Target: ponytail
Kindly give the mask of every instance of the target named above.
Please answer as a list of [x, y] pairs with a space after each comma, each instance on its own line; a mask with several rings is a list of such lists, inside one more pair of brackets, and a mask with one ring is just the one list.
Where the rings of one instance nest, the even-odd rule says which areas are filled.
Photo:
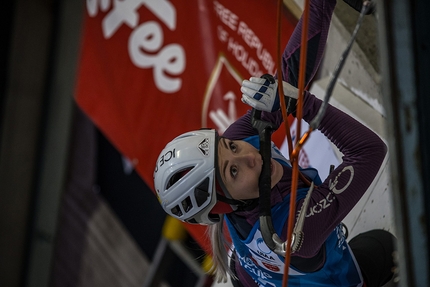
[[[227, 240], [224, 234], [224, 215], [220, 213], [220, 221], [217, 223], [209, 226], [207, 231], [211, 242], [212, 250], [213, 261], [213, 265], [210, 271], [213, 275], [216, 282], [227, 282], [227, 278], [228, 274], [233, 279], [237, 280], [237, 276], [233, 273], [230, 267], [228, 262], [230, 257], [228, 254], [228, 250], [233, 252], [231, 244]], [[234, 262], [231, 263], [234, 264]]]

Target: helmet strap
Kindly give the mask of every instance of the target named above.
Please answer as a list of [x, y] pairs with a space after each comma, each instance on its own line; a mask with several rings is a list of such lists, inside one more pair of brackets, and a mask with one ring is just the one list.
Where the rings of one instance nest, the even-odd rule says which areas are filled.
[[223, 203], [227, 203], [231, 206], [235, 206], [236, 207], [235, 211], [243, 211], [250, 210], [254, 208], [258, 205], [258, 198], [245, 200], [239, 200], [231, 198], [228, 198], [218, 193], [217, 194], [217, 200]]

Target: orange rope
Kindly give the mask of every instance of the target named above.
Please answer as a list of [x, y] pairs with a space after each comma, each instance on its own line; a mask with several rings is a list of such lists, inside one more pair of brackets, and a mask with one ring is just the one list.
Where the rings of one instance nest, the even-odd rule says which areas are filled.
[[292, 141], [288, 119], [284, 94], [283, 92], [282, 75], [282, 63], [281, 36], [282, 8], [283, 0], [278, 0], [277, 26], [277, 63], [278, 67], [277, 72], [278, 87], [278, 91], [283, 119], [285, 127], [289, 153], [291, 159], [291, 154], [293, 150]]
[[[279, 95], [282, 114], [285, 128], [285, 132], [287, 139], [288, 149], [289, 153], [289, 157], [291, 160], [293, 151], [293, 147], [290, 129], [286, 107], [285, 99], [283, 91], [283, 86], [281, 83], [280, 79], [282, 79], [282, 61], [281, 38], [282, 6], [283, 2], [282, 0], [278, 0], [278, 4], [277, 27], [277, 63], [278, 67], [277, 71], [278, 85], [278, 95]], [[310, 181], [299, 171], [299, 176], [302, 181], [309, 186], [311, 185]]]
[[298, 88], [298, 98], [296, 116], [297, 120], [296, 139], [296, 146], [293, 151], [291, 137], [287, 118], [285, 102], [283, 93], [281, 55], [281, 22], [282, 0], [278, 0], [278, 30], [277, 28], [278, 34], [278, 71], [277, 75], [278, 81], [278, 92], [280, 97], [280, 101], [284, 122], [287, 130], [286, 132], [290, 154], [290, 160], [292, 164], [292, 180], [290, 200], [290, 207], [288, 223], [288, 228], [286, 242], [286, 253], [282, 287], [288, 286], [288, 275], [291, 256], [291, 248], [292, 234], [295, 218], [295, 207], [297, 192], [299, 173], [298, 161], [300, 149], [304, 142], [310, 135], [309, 131], [299, 145], [299, 140], [301, 133], [301, 123], [303, 111], [303, 98], [305, 83], [306, 62], [307, 48], [307, 38], [310, 0], [305, 0], [303, 16], [300, 58], [300, 62]]

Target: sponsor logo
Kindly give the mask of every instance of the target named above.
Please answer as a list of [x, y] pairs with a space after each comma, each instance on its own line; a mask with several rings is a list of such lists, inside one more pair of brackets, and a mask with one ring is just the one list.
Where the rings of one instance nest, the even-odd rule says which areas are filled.
[[[320, 213], [324, 210], [331, 206], [331, 204], [336, 198], [336, 194], [340, 194], [348, 188], [352, 181], [354, 176], [354, 168], [351, 166], [345, 166], [338, 174], [333, 181], [330, 178], [329, 184], [329, 188], [331, 191], [326, 197], [322, 199], [317, 203], [309, 208], [309, 213], [305, 216], [308, 217]], [[347, 176], [349, 172], [349, 179], [347, 183], [342, 187], [338, 187], [339, 179], [341, 175]]]
[[269, 255], [264, 253], [259, 250], [257, 250], [257, 255], [259, 255], [261, 257], [265, 258], [265, 259], [274, 261], [275, 259], [275, 258]]
[[175, 153], [175, 149], [168, 151], [159, 157], [157, 164], [154, 171], [154, 176], [157, 172], [159, 168], [160, 167], [161, 167], [167, 162], [171, 160], [171, 159], [176, 157]]
[[231, 91], [228, 91], [223, 97], [223, 101], [228, 102], [227, 114], [223, 109], [219, 108], [210, 111], [209, 113], [209, 117], [217, 127], [221, 134], [222, 133], [237, 119], [236, 109], [237, 109], [235, 102], [236, 98], [235, 94]]
[[320, 213], [325, 209], [331, 206], [331, 202], [336, 199], [336, 198], [333, 192], [331, 192], [326, 196], [327, 197], [320, 200], [320, 201], [313, 206], [309, 207], [309, 213], [305, 216], [308, 217]]
[[264, 262], [261, 263], [268, 269], [268, 270], [276, 272], [280, 271], [280, 268], [278, 266], [274, 265]]
[[259, 238], [255, 241], [257, 241], [257, 246], [260, 251], [267, 254], [271, 253], [271, 251], [268, 247], [264, 242], [263, 238]]
[[259, 257], [263, 257], [263, 258], [268, 260], [275, 261], [275, 258], [270, 254], [273, 254], [271, 250], [269, 248], [264, 242], [263, 238], [258, 238], [256, 241], [258, 250], [255, 250], [255, 251]]
[[247, 257], [243, 258], [239, 257], [241, 266], [249, 273], [254, 275], [264, 280], [271, 279], [272, 277], [270, 274], [259, 269], [254, 263], [254, 259]]
[[242, 82], [242, 78], [237, 73], [233, 66], [221, 55], [218, 59], [208, 83], [206, 92], [204, 96], [204, 101], [202, 109], [202, 126], [214, 126], [220, 135], [237, 119], [237, 115], [246, 113], [248, 106], [244, 105], [240, 102], [240, 97], [233, 91], [240, 91], [240, 87]]
[[[101, 1], [91, 0], [87, 0], [86, 3], [88, 15], [95, 18], [99, 12], [106, 13], [101, 24], [104, 38], [109, 39], [116, 33], [121, 26], [125, 25], [132, 29], [132, 31], [126, 44], [128, 49], [130, 59], [135, 66], [142, 69], [153, 69], [153, 76], [156, 87], [161, 91], [167, 93], [174, 93], [180, 90], [182, 83], [181, 75], [185, 69], [186, 65], [186, 56], [184, 48], [180, 45], [176, 43], [165, 43], [164, 38], [163, 23], [170, 31], [175, 31], [177, 23], [177, 15], [175, 6], [169, 0], [147, 1], [123, 0], [119, 1], [105, 0]], [[139, 11], [141, 5], [157, 16], [157, 21], [141, 21]]]
[[205, 138], [198, 146], [198, 148], [200, 151], [204, 156], [208, 156], [209, 154], [209, 138]]
[[[339, 172], [339, 173], [335, 178], [333, 182], [330, 179], [329, 184], [329, 189], [333, 191], [335, 194], [339, 194], [341, 193], [348, 188], [351, 183], [354, 176], [354, 168], [351, 166], [347, 166], [343, 168], [343, 170]], [[338, 183], [338, 179], [343, 173], [347, 172], [348, 171], [350, 172], [350, 176], [349, 180], [344, 186], [339, 189], [337, 187]]]

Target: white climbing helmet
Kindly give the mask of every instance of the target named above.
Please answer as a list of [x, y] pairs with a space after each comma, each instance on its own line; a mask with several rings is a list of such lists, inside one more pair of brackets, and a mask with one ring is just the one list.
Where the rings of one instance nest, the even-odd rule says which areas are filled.
[[214, 224], [220, 220], [219, 215], [210, 213], [217, 202], [216, 185], [216, 169], [217, 159], [218, 135], [216, 131], [212, 129], [202, 130], [204, 129], [185, 133], [172, 140], [161, 152], [157, 160], [154, 175], [154, 182], [156, 193], [163, 209], [172, 216], [186, 222], [204, 224]]

